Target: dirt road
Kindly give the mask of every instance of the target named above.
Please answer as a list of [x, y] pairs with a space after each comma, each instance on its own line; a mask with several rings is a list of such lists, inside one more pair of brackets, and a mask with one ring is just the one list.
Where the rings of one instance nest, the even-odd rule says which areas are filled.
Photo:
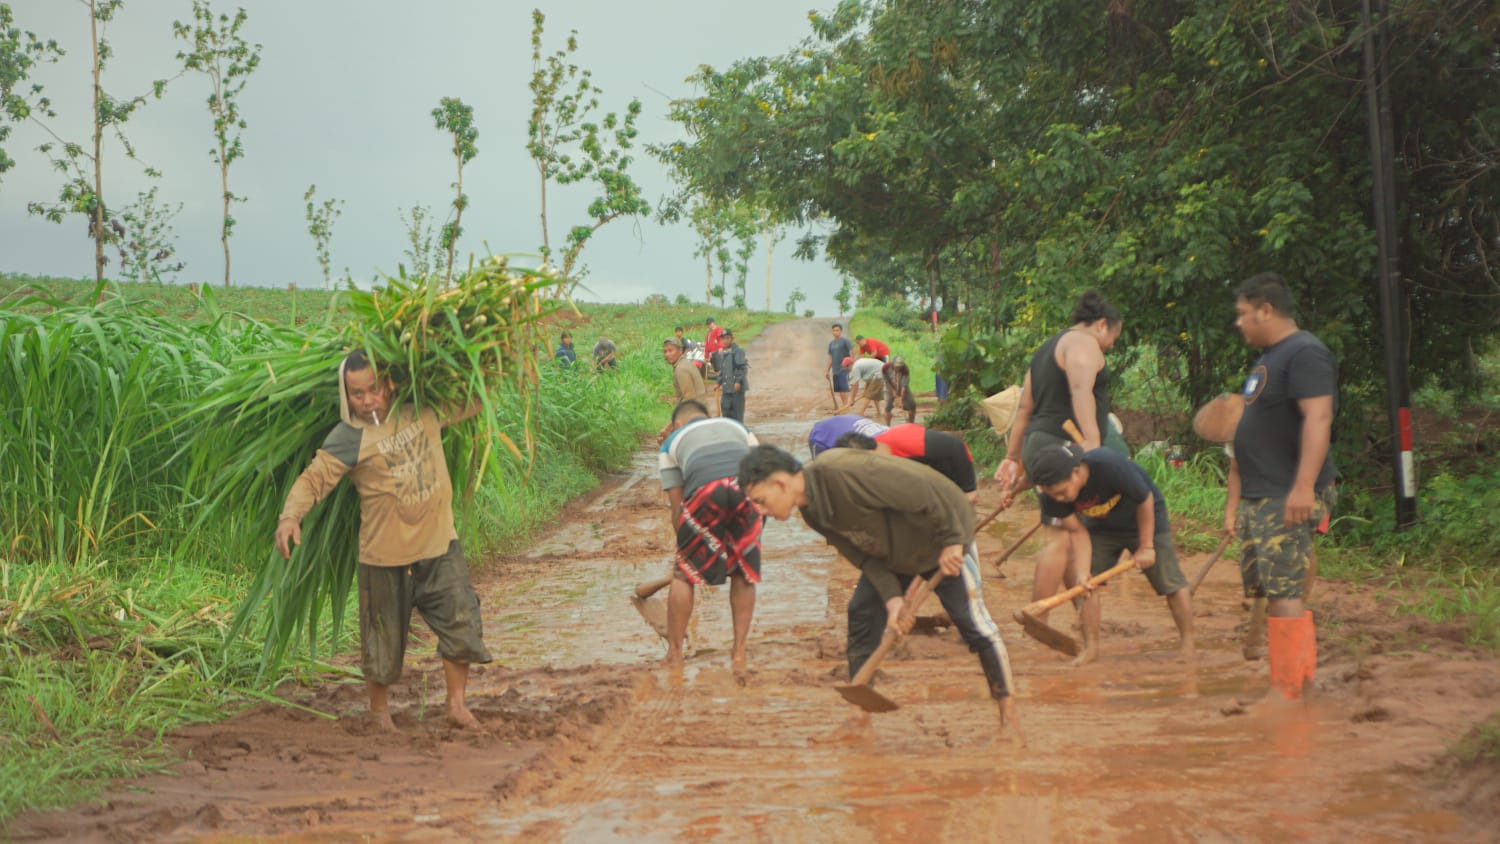
[[[832, 685], [843, 677], [843, 608], [855, 579], [801, 523], [772, 523], [765, 534], [765, 570], [750, 642], [751, 677], [742, 688], [729, 670], [728, 590], [701, 589], [684, 679], [674, 683], [657, 664], [664, 647], [625, 599], [634, 583], [666, 572], [672, 540], [648, 448], [633, 469], [573, 506], [527, 554], [489, 561], [478, 581], [496, 664], [475, 670], [470, 705], [492, 735], [479, 738], [443, 727], [441, 670], [424, 629], [393, 698], [400, 735], [374, 735], [364, 717], [364, 690], [357, 680], [283, 692], [308, 707], [345, 716], [335, 722], [295, 709], [263, 706], [224, 722], [182, 730], [171, 739], [184, 758], [172, 774], [121, 783], [98, 804], [18, 819], [5, 834], [16, 840], [177, 841], [809, 841], [1493, 841], [1500, 816], [1500, 776], [1446, 776], [1439, 760], [1445, 745], [1493, 711], [1500, 694], [1500, 661], [1454, 643], [1454, 631], [1393, 614], [1393, 595], [1325, 582], [1316, 603], [1322, 656], [1315, 698], [1305, 708], [1255, 718], [1220, 714], [1240, 694], [1266, 688], [1266, 666], [1240, 658], [1241, 607], [1234, 564], [1221, 562], [1198, 592], [1199, 658], [1191, 667], [1173, 660], [1174, 630], [1164, 603], [1133, 573], [1105, 590], [1103, 656], [1080, 670], [1021, 634], [1009, 615], [1028, 599], [1035, 539], [987, 584], [986, 600], [1008, 639], [1029, 746], [993, 742], [995, 719], [977, 663], [951, 630], [912, 637], [886, 665], [881, 686], [902, 708], [876, 718], [874, 739], [850, 746], [819, 743], [848, 713]], [[806, 455], [805, 431], [829, 403], [822, 371], [828, 319], [778, 324], [747, 347], [752, 364], [747, 421], [762, 439]], [[1028, 504], [1003, 515], [979, 541], [987, 562], [1036, 517]], [[1205, 554], [1188, 554], [1183, 567], [1195, 574]], [[993, 506], [994, 492], [982, 485], [981, 509]]]

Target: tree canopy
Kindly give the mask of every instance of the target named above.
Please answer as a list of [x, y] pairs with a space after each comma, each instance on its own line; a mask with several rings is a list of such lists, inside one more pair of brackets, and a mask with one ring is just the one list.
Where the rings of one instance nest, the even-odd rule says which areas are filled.
[[[1249, 353], [1232, 328], [1232, 288], [1256, 271], [1275, 270], [1294, 283], [1301, 322], [1334, 348], [1351, 398], [1379, 394], [1381, 370], [1367, 119], [1361, 57], [1365, 34], [1359, 0], [1046, 0], [845, 0], [831, 16], [811, 15], [811, 37], [780, 56], [746, 59], [722, 70], [704, 67], [692, 78], [701, 93], [672, 105], [689, 138], [663, 152], [687, 189], [710, 197], [755, 202], [782, 219], [822, 222], [830, 233], [802, 244], [804, 252], [820, 248], [871, 292], [925, 297], [929, 284], [952, 321], [945, 367], [959, 380], [989, 388], [1014, 380], [1035, 339], [1063, 324], [1079, 291], [1096, 286], [1125, 310], [1128, 339], [1186, 363], [1190, 397], [1198, 401], [1239, 380]], [[1500, 184], [1495, 172], [1500, 134], [1500, 0], [1390, 0], [1387, 66], [1395, 118], [1402, 291], [1408, 301], [1412, 379], [1462, 387], [1470, 376], [1475, 343], [1492, 338], [1500, 321]]]

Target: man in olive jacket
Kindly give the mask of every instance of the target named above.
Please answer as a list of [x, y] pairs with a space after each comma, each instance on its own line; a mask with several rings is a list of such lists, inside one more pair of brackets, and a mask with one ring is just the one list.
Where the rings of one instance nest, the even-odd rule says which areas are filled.
[[[1008, 724], [1017, 724], [1013, 695], [1015, 685], [999, 630], [984, 605], [974, 537], [974, 513], [965, 495], [954, 483], [932, 469], [912, 461], [855, 449], [831, 449], [805, 466], [780, 448], [763, 445], [752, 448], [740, 464], [739, 487], [766, 514], [785, 521], [796, 507], [806, 524], [819, 533], [862, 573], [848, 606], [847, 659], [852, 678], [875, 650], [887, 625], [904, 635], [901, 611], [919, 576], [930, 578], [940, 568], [946, 577], [934, 591], [972, 652], [978, 656], [993, 699], [997, 701], [1002, 735]], [[868, 730], [869, 714], [857, 709], [848, 726], [852, 733]]]

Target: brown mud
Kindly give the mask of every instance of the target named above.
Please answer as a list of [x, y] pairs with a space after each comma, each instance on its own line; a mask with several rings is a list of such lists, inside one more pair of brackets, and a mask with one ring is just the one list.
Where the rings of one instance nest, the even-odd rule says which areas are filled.
[[[856, 575], [799, 522], [769, 524], [746, 681], [738, 683], [729, 665], [728, 589], [699, 589], [686, 670], [676, 678], [657, 665], [665, 647], [627, 600], [634, 585], [665, 573], [673, 545], [649, 447], [633, 469], [571, 506], [529, 552], [486, 561], [477, 577], [494, 664], [474, 669], [469, 701], [487, 736], [445, 726], [441, 668], [425, 628], [418, 624], [404, 680], [391, 691], [398, 734], [375, 733], [365, 715], [365, 689], [355, 681], [281, 690], [285, 697], [339, 719], [264, 704], [220, 723], [183, 728], [169, 738], [183, 760], [167, 774], [119, 782], [96, 803], [18, 818], [2, 836], [19, 841], [845, 841], [1495, 841], [1500, 809], [1500, 771], [1458, 769], [1444, 759], [1445, 748], [1493, 711], [1500, 694], [1500, 659], [1463, 647], [1461, 631], [1394, 614], [1392, 595], [1325, 580], [1316, 595], [1321, 657], [1316, 688], [1305, 706], [1231, 717], [1220, 711], [1268, 686], [1266, 663], [1243, 661], [1239, 640], [1245, 621], [1233, 562], [1216, 566], [1197, 595], [1198, 659], [1191, 667], [1174, 660], [1175, 631], [1164, 603], [1137, 574], [1105, 587], [1102, 659], [1081, 669], [1021, 634], [1010, 613], [1027, 603], [1037, 539], [1029, 540], [996, 578], [989, 562], [1036, 517], [1029, 503], [1003, 515], [981, 536], [988, 604], [1006, 639], [1019, 684], [1018, 707], [1029, 744], [995, 743], [996, 717], [976, 661], [951, 630], [939, 626], [913, 635], [883, 666], [879, 688], [902, 708], [876, 717], [871, 738], [850, 744], [820, 743], [850, 712], [832, 686], [844, 678], [843, 609]], [[822, 374], [828, 319], [775, 325], [748, 347], [753, 368], [747, 421], [762, 439], [806, 455], [805, 431], [830, 405]], [[1190, 578], [1207, 554], [1185, 554]], [[980, 510], [993, 506], [994, 491], [982, 485]], [[1070, 609], [1053, 612], [1053, 624], [1071, 624]]]

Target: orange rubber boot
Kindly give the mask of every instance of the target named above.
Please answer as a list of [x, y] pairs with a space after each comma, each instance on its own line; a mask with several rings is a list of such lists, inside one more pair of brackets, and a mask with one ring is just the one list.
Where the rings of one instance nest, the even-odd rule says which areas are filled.
[[1316, 627], [1311, 610], [1304, 610], [1302, 621], [1305, 627], [1305, 637], [1302, 652], [1302, 671], [1304, 686], [1311, 687], [1315, 678], [1318, 658], [1316, 635]]
[[1279, 692], [1286, 700], [1293, 701], [1300, 699], [1304, 678], [1304, 640], [1309, 629], [1306, 618], [1273, 617], [1267, 618], [1268, 650], [1272, 688]]

